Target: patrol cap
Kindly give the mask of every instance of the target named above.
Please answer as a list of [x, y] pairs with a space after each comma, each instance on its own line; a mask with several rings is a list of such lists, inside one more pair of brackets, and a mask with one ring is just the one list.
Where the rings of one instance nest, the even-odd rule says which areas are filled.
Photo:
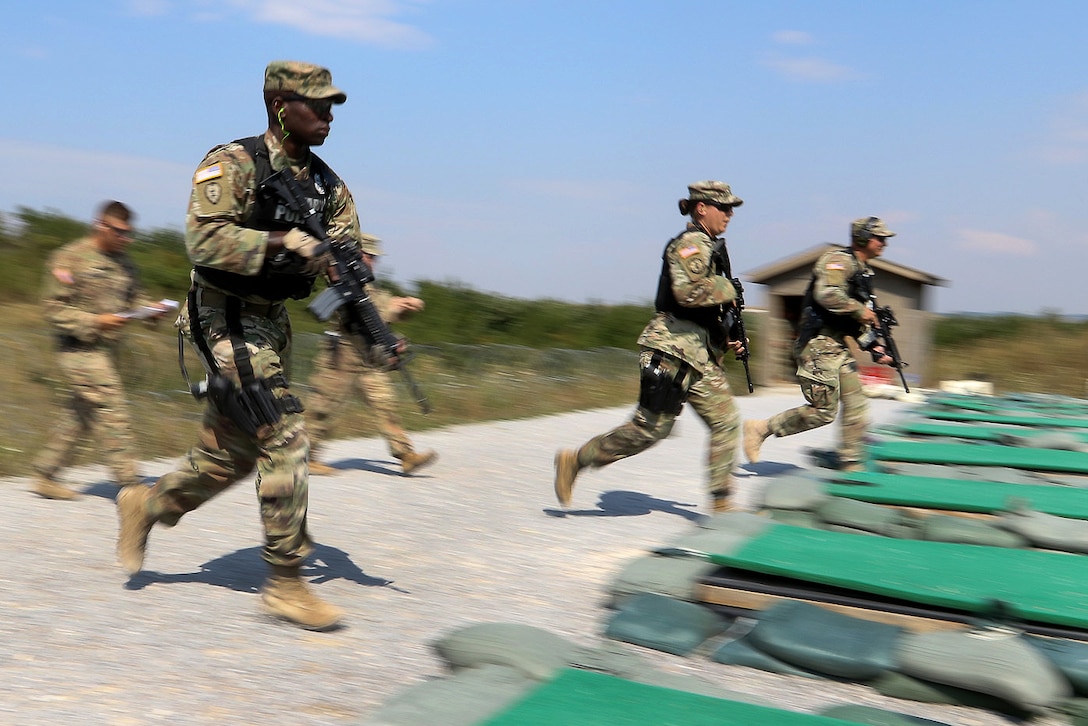
[[888, 229], [885, 224], [880, 218], [873, 216], [874, 217], [861, 218], [854, 220], [851, 226], [851, 231], [852, 239], [867, 240], [874, 237], [885, 238], [895, 236], [896, 233]]
[[687, 215], [690, 204], [699, 201], [732, 206], [739, 206], [743, 204], [743, 200], [733, 194], [729, 185], [720, 181], [701, 181], [688, 185], [689, 198], [678, 201], [681, 213]]
[[278, 91], [291, 92], [307, 98], [318, 99], [329, 99], [338, 104], [345, 103], [347, 95], [332, 84], [331, 72], [326, 68], [305, 62], [280, 60], [270, 62], [265, 69], [264, 91]]
[[372, 255], [379, 256], [384, 255], [380, 238], [363, 232], [359, 236], [359, 247], [362, 252]]

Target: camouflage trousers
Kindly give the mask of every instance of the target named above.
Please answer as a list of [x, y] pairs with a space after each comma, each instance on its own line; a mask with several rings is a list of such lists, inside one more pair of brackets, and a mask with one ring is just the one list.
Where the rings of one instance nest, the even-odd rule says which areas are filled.
[[53, 430], [45, 447], [33, 464], [35, 471], [45, 478], [53, 479], [73, 461], [81, 444], [92, 443], [103, 454], [117, 484], [123, 486], [139, 483], [137, 463], [128, 405], [119, 375], [109, 352], [105, 350], [59, 352], [58, 360], [60, 370], [71, 389], [71, 396], [59, 426]]
[[358, 391], [364, 403], [373, 414], [379, 432], [386, 441], [390, 454], [398, 459], [413, 451], [413, 446], [400, 421], [397, 411], [397, 391], [388, 371], [365, 361], [349, 340], [336, 336], [326, 336], [313, 363], [313, 370], [309, 383], [312, 390], [305, 400], [307, 425], [310, 440], [311, 456], [315, 456], [322, 442], [326, 440], [332, 428], [332, 417], [353, 391]]
[[799, 354], [797, 376], [807, 404], [776, 414], [768, 420], [768, 429], [776, 436], [787, 436], [827, 425], [834, 421], [841, 407], [840, 437], [837, 450], [841, 461], [847, 463], [862, 461], [864, 437], [868, 424], [868, 403], [859, 378], [855, 359], [845, 344], [823, 335], [814, 337]]
[[[740, 414], [724, 371], [712, 361], [701, 374], [694, 372], [690, 373], [687, 401], [710, 430], [710, 441], [706, 465], [708, 474], [706, 485], [711, 495], [727, 495], [730, 491], [739, 435]], [[601, 467], [642, 452], [668, 436], [671, 432], [677, 415], [653, 412], [639, 405], [630, 421], [585, 443], [578, 451], [578, 462], [581, 467]], [[679, 360], [664, 355], [661, 366], [679, 367]], [[644, 365], [654, 351], [645, 348], [640, 355], [640, 366]]]
[[[163, 476], [152, 489], [147, 512], [155, 520], [171, 527], [185, 514], [195, 509], [256, 469], [256, 490], [265, 540], [262, 556], [270, 565], [297, 566], [312, 552], [313, 546], [307, 530], [309, 444], [301, 413], [286, 413], [276, 424], [259, 427], [256, 436], [250, 435], [209, 401], [204, 412], [196, 444], [189, 450], [183, 466]], [[242, 313], [241, 320], [244, 340], [255, 377], [266, 378], [287, 373], [291, 340], [290, 323], [281, 304], [273, 307], [269, 317]], [[223, 309], [200, 306], [201, 324], [221, 372], [237, 380], [233, 349], [229, 339]], [[289, 388], [275, 388], [275, 396], [282, 397], [289, 394]], [[188, 311], [184, 311], [180, 323], [186, 330]]]

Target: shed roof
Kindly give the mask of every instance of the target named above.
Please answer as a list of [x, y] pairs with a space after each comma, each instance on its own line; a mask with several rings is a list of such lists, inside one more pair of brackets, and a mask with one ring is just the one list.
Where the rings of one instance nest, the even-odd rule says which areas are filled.
[[[775, 279], [788, 275], [801, 268], [808, 270], [825, 251], [842, 246], [828, 243], [824, 243], [793, 255], [744, 273], [749, 281], [759, 284], [768, 284]], [[947, 286], [950, 282], [932, 274], [880, 258], [870, 260], [870, 265], [876, 270], [899, 276], [922, 284], [938, 286]]]

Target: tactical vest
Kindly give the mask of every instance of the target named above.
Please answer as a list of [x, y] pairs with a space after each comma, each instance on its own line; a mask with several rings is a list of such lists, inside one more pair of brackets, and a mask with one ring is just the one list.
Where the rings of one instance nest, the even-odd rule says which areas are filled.
[[[199, 265], [194, 268], [202, 278], [216, 287], [240, 297], [260, 297], [274, 302], [289, 298], [300, 299], [310, 296], [317, 276], [303, 274], [301, 261], [296, 254], [286, 251], [271, 258], [267, 258], [259, 274], [249, 276]], [[258, 192], [254, 207], [242, 223], [243, 227], [264, 231], [286, 231], [298, 226], [299, 221], [276, 200]], [[311, 153], [310, 175], [300, 182], [313, 208], [320, 213], [324, 210], [339, 179], [319, 157]], [[255, 175], [258, 185], [273, 174], [268, 148], [262, 135], [236, 140], [255, 161]]]
[[[722, 314], [722, 306], [684, 307], [678, 302], [673, 291], [667, 255], [668, 249], [679, 236], [669, 241], [662, 256], [662, 266], [655, 299], [655, 310], [669, 314], [676, 318], [690, 321], [704, 328], [709, 332], [718, 330]], [[711, 275], [723, 275], [727, 278], [731, 278], [731, 267], [724, 241], [718, 240], [718, 244], [710, 256]]]
[[[802, 345], [818, 334], [819, 330], [826, 327], [841, 334], [856, 337], [862, 332], [862, 325], [852, 315], [832, 312], [817, 302], [814, 297], [814, 287], [817, 275], [813, 273], [803, 299], [799, 341]], [[866, 272], [865, 266], [861, 265], [860, 269], [847, 279], [847, 296], [864, 304], [868, 304], [873, 293], [870, 277]], [[851, 258], [857, 263], [857, 258], [850, 249]]]

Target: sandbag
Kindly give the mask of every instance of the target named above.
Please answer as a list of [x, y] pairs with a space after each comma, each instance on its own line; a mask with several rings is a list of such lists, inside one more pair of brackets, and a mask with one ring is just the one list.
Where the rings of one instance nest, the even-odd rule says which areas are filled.
[[894, 667], [894, 652], [904, 629], [900, 627], [852, 617], [801, 601], [784, 600], [763, 611], [755, 626], [746, 638], [762, 651], [801, 668], [835, 677], [853, 680], [868, 680]]
[[1016, 508], [1011, 511], [1001, 513], [995, 524], [1004, 529], [1018, 534], [1028, 540], [1032, 545], [1041, 548], [1078, 553], [1088, 553], [1088, 520], [1072, 519], [1031, 510], [1015, 504]]
[[1075, 693], [1084, 696], [1088, 696], [1088, 642], [1051, 638], [1029, 635], [1024, 635], [1024, 639], [1057, 667], [1070, 683]]
[[817, 715], [872, 726], [950, 726], [946, 723], [907, 714], [860, 705], [837, 705], [819, 711]]
[[678, 600], [657, 594], [646, 593], [629, 598], [609, 621], [605, 633], [606, 637], [677, 655], [687, 655], [709, 638], [722, 632], [728, 627], [729, 621], [702, 605]]
[[698, 558], [648, 555], [631, 561], [622, 568], [609, 585], [608, 590], [612, 596], [614, 605], [618, 607], [630, 596], [646, 593], [656, 593], [679, 599], [690, 601], [696, 601], [698, 583], [718, 567], [714, 564]]
[[755, 537], [774, 525], [765, 518], [753, 513], [740, 511], [729, 511], [702, 518], [697, 522], [697, 527], [701, 529], [720, 530], [730, 531], [738, 535], [742, 535], [746, 537]]
[[366, 726], [474, 726], [501, 712], [539, 685], [539, 681], [529, 678], [517, 669], [494, 665], [483, 665], [477, 668], [467, 669], [447, 678], [426, 681], [403, 690], [381, 705], [378, 710], [359, 723]]
[[826, 483], [810, 477], [801, 475], [785, 475], [770, 479], [764, 487], [762, 507], [767, 509], [812, 511], [831, 497], [826, 491]]
[[775, 522], [789, 526], [803, 527], [815, 529], [821, 526], [821, 521], [814, 513], [800, 510], [770, 509], [764, 511], [767, 516]]
[[718, 663], [748, 667], [774, 673], [812, 678], [824, 678], [824, 675], [795, 666], [764, 652], [752, 644], [745, 635], [738, 638], [728, 640], [714, 650], [710, 657], [714, 661]]
[[1013, 548], [1027, 548], [1030, 544], [1023, 536], [996, 526], [988, 521], [944, 514], [934, 514], [923, 518], [919, 531], [921, 540]]
[[1027, 710], [998, 697], [948, 685], [932, 682], [889, 670], [866, 684], [882, 695], [927, 703], [962, 706], [991, 711], [1011, 716], [1017, 719], [1023, 719], [1030, 715]]
[[473, 668], [488, 664], [503, 666], [516, 669], [528, 677], [541, 681], [548, 680], [560, 669], [566, 667], [577, 651], [577, 645], [561, 636], [533, 626], [514, 623], [483, 623], [460, 628], [442, 636], [433, 642], [432, 646], [452, 669]]
[[1055, 705], [1071, 694], [1073, 688], [1055, 665], [1013, 631], [995, 628], [904, 634], [896, 654], [899, 672], [919, 678], [992, 695], [1033, 713]]
[[911, 524], [901, 511], [876, 504], [840, 497], [832, 497], [815, 510], [816, 515], [825, 524], [824, 528], [850, 528], [846, 531], [862, 531], [897, 538], [912, 538], [908, 531]]

